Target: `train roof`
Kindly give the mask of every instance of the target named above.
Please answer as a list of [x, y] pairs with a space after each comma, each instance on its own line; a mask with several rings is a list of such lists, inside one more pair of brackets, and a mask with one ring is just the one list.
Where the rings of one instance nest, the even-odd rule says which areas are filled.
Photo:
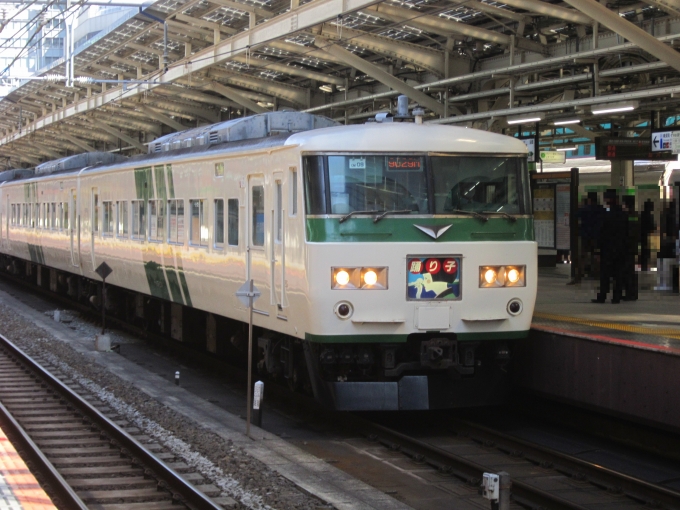
[[417, 124], [410, 122], [392, 122], [388, 123], [371, 123], [319, 129], [293, 134], [286, 141], [286, 145], [299, 145], [303, 151], [318, 151], [435, 152], [485, 154], [525, 154], [529, 151], [523, 142], [515, 138], [480, 130], [454, 126], [434, 124]]
[[523, 155], [527, 153], [526, 145], [518, 139], [485, 131], [454, 126], [429, 124], [417, 124], [410, 122], [395, 122], [329, 127], [263, 137], [188, 147], [159, 152], [153, 152], [127, 158], [113, 158], [109, 161], [60, 170], [58, 165], [49, 162], [42, 165], [56, 169], [50, 173], [22, 176], [15, 180], [28, 180], [52, 176], [73, 174], [83, 171], [87, 173], [120, 168], [138, 167], [164, 163], [176, 163], [188, 158], [290, 146], [297, 146], [303, 151], [346, 152], [440, 152], [466, 154], [514, 154]]

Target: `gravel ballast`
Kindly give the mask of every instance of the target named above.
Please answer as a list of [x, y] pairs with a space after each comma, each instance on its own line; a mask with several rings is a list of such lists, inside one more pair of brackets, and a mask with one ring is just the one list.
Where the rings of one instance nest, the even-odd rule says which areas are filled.
[[[34, 324], [5, 304], [0, 302], [0, 332], [32, 357], [41, 358], [53, 365], [137, 427], [150, 436], [221, 489], [224, 495], [236, 500], [240, 508], [257, 509], [308, 509], [313, 510], [332, 507], [298, 489], [294, 484], [250, 455], [232, 441], [223, 438], [162, 404], [134, 386], [102, 368], [45, 329]], [[93, 338], [98, 331], [95, 326], [82, 320], [74, 312], [62, 313], [62, 317], [71, 316], [73, 320], [69, 325], [76, 335]]]

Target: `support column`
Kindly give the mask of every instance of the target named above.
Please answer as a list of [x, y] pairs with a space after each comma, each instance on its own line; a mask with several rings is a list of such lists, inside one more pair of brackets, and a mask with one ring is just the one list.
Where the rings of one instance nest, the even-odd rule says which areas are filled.
[[611, 161], [611, 187], [615, 188], [630, 187], [634, 186], [634, 161]]

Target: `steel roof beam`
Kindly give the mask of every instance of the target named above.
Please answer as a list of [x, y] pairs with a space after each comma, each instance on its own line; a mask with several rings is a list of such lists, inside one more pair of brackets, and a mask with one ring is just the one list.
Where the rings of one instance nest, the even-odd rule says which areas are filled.
[[147, 106], [141, 104], [137, 106], [139, 109], [150, 117], [170, 127], [176, 131], [182, 131], [188, 128], [187, 127], [165, 115], [157, 112], [153, 109]]
[[514, 7], [541, 14], [546, 16], [580, 24], [591, 25], [594, 21], [591, 17], [584, 13], [538, 0], [503, 0], [503, 3]]
[[100, 119], [95, 120], [85, 116], [85, 121], [91, 125], [96, 128], [101, 129], [125, 142], [135, 147], [141, 151], [146, 153], [146, 146], [140, 143], [139, 141], [132, 138], [114, 128]]
[[58, 159], [64, 156], [60, 153], [38, 142], [34, 138], [26, 143], [30, 143], [30, 147], [47, 156], [53, 159]]
[[464, 7], [473, 9], [478, 11], [513, 20], [513, 21], [522, 22], [527, 21], [528, 15], [517, 13], [509, 10], [493, 6], [492, 5], [475, 0], [448, 0], [455, 5], [459, 5], [463, 4]]
[[208, 104], [225, 108], [237, 106], [236, 102], [228, 100], [215, 96], [194, 90], [177, 87], [169, 88], [159, 88], [153, 90], [154, 96], [158, 95], [180, 97], [186, 99], [193, 100], [204, 104]]
[[386, 72], [367, 61], [339, 46], [331, 43], [327, 40], [320, 37], [316, 37], [314, 43], [319, 47], [343, 60], [348, 64], [389, 87], [407, 96], [412, 100], [440, 115], [445, 115], [445, 106], [433, 98], [423, 92], [412, 87], [401, 80]]
[[[135, 115], [136, 112], [131, 112], [127, 109], [117, 108], [115, 112], [110, 110], [102, 109], [92, 112], [92, 118], [111, 124], [118, 126], [122, 129], [137, 131], [149, 131], [159, 136], [161, 132], [160, 126], [154, 123], [148, 121], [148, 117], [144, 116], [144, 120], [140, 120], [140, 116]], [[125, 117], [117, 115], [117, 113], [125, 113]]]
[[331, 62], [345, 66], [346, 65], [342, 60], [337, 58], [329, 53], [319, 49], [285, 41], [279, 40], [267, 42], [266, 46], [288, 52], [294, 55], [298, 55], [312, 59], [317, 59], [323, 61]]
[[[424, 13], [415, 19], [413, 10], [382, 3], [365, 9], [367, 11], [394, 22], [407, 24], [426, 31], [449, 37], [453, 34], [459, 34], [500, 45], [511, 46], [511, 36], [502, 33], [481, 28], [458, 22], [441, 17], [428, 15]], [[518, 48], [543, 54], [547, 50], [541, 44], [518, 37], [515, 42]]]
[[275, 13], [262, 7], [249, 5], [239, 2], [228, 0], [208, 0], [210, 3], [218, 5], [222, 7], [232, 8], [232, 9], [250, 13], [254, 13], [258, 16], [268, 19], [276, 15]]
[[285, 84], [277, 81], [264, 79], [243, 73], [239, 73], [235, 71], [230, 71], [224, 68], [213, 68], [208, 73], [210, 77], [218, 78], [232, 84], [248, 90], [252, 90], [290, 101], [300, 105], [306, 105], [308, 92], [305, 88]]
[[235, 89], [228, 87], [216, 82], [212, 82], [208, 87], [208, 88], [222, 95], [244, 107], [256, 113], [264, 113], [269, 111], [268, 109], [261, 106], [255, 102], [249, 99]]
[[[163, 73], [158, 72], [149, 78], [155, 77], [156, 83], [144, 86], [132, 87], [125, 91], [120, 87], [110, 89], [94, 98], [85, 98], [53, 114], [42, 117], [33, 123], [32, 130], [39, 130], [53, 123], [67, 119], [121, 98], [130, 98], [146, 93], [158, 86], [162, 86], [184, 77], [188, 72], [197, 73], [207, 70], [213, 66], [228, 60], [236, 55], [245, 53], [248, 49], [263, 45], [273, 40], [287, 36], [291, 31], [291, 27], [295, 26], [299, 30], [306, 30], [326, 21], [335, 20], [338, 16], [361, 10], [379, 0], [314, 0], [294, 10], [283, 13], [246, 31], [241, 32], [218, 44], [199, 51], [189, 57], [174, 63]], [[22, 136], [15, 133], [0, 139], [0, 144], [8, 143]], [[190, 71], [182, 64], [191, 62]], [[302, 89], [300, 95], [308, 95]], [[301, 104], [307, 104], [305, 99]]]
[[252, 56], [249, 58], [242, 56], [237, 56], [233, 60], [243, 63], [248, 63], [256, 68], [269, 69], [293, 76], [297, 76], [326, 83], [342, 86], [345, 84], [345, 79], [327, 74], [308, 70], [304, 68], [280, 63], [275, 61]]
[[569, 4], [597, 20], [611, 30], [634, 43], [641, 48], [680, 72], [680, 55], [676, 50], [661, 42], [658, 39], [606, 7], [593, 0], [564, 0]]
[[58, 136], [69, 142], [73, 145], [87, 152], [93, 152], [97, 150], [88, 144], [84, 141], [68, 134], [58, 133], [54, 132], [52, 136]]
[[492, 116], [505, 116], [510, 115], [514, 116], [524, 114], [562, 110], [585, 106], [598, 105], [637, 99], [644, 99], [675, 95], [680, 95], [680, 85], [652, 89], [647, 89], [631, 92], [577, 99], [567, 101], [547, 103], [542, 103], [533, 105], [516, 107], [493, 112], [482, 112], [453, 117], [432, 120], [427, 122], [439, 124], [466, 122], [489, 118]]
[[149, 107], [155, 107], [165, 113], [176, 114], [184, 117], [188, 117], [194, 119], [201, 119], [210, 123], [214, 123], [220, 121], [220, 110], [206, 108], [201, 105], [196, 104], [192, 102], [180, 100], [168, 101], [165, 99], [149, 97], [145, 102]]
[[[645, 0], [645, 4], [646, 3], [666, 12], [672, 16], [676, 17], [680, 17], [680, 3], [677, 2], [677, 0]], [[674, 2], [675, 5], [672, 5], [671, 2]]]
[[[382, 55], [402, 60], [431, 71], [439, 75], [444, 75], [444, 51], [436, 50], [411, 43], [352, 29], [343, 26], [341, 38], [336, 27], [325, 24], [321, 28], [321, 34], [324, 38], [336, 41], [338, 45], [345, 43], [344, 39], [347, 39], [349, 43]], [[325, 49], [329, 53], [334, 53]]]

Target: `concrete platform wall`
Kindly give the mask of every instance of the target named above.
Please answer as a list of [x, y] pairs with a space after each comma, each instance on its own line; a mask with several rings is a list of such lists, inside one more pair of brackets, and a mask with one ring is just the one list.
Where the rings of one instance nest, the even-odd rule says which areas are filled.
[[529, 338], [518, 344], [515, 351], [513, 367], [513, 379], [516, 386], [548, 396], [567, 400], [584, 406], [624, 415], [630, 418], [680, 430], [680, 355], [602, 341], [532, 330]]

